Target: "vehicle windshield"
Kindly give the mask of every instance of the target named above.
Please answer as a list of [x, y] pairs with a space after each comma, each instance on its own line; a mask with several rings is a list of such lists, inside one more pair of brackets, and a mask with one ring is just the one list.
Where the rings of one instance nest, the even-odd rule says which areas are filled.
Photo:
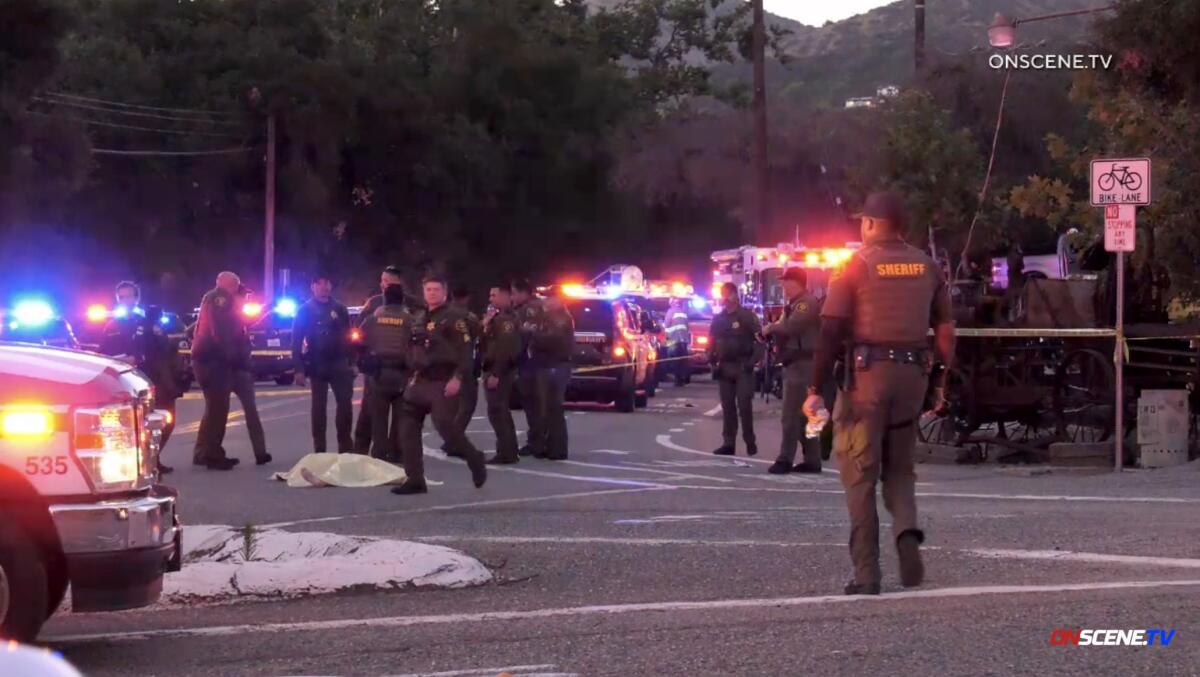
[[39, 325], [33, 325], [11, 324], [4, 328], [3, 338], [10, 341], [30, 343], [40, 343], [53, 346], [71, 346], [74, 342], [74, 336], [68, 323], [64, 319], [58, 318]]
[[613, 304], [608, 301], [596, 299], [564, 299], [564, 305], [573, 317], [576, 332], [611, 333], [614, 325]]

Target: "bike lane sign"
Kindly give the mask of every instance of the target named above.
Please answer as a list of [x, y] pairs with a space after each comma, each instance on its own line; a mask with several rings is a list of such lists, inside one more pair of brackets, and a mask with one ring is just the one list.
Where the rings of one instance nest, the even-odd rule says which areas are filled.
[[1091, 204], [1096, 207], [1116, 204], [1147, 205], [1151, 204], [1151, 162], [1149, 158], [1119, 158], [1117, 159], [1092, 159], [1091, 164]]

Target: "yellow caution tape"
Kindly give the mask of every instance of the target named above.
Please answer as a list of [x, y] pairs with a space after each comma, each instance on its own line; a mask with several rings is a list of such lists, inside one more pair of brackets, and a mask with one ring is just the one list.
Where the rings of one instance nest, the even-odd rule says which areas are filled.
[[[292, 355], [291, 350], [254, 350], [250, 352], [252, 357], [288, 357]], [[191, 355], [191, 349], [182, 349], [178, 351], [180, 355]]]

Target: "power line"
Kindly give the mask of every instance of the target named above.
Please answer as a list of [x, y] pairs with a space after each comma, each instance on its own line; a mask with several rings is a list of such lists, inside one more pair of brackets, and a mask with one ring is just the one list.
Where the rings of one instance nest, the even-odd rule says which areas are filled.
[[27, 114], [43, 117], [52, 118], [68, 119], [86, 124], [113, 128], [187, 136], [202, 136], [226, 138], [240, 138], [239, 135], [225, 133], [166, 129], [113, 123], [66, 115], [57, 115], [38, 111], [26, 110]]
[[236, 116], [239, 114], [226, 111], [218, 111], [184, 108], [159, 107], [137, 104], [132, 104], [59, 92], [45, 92], [46, 95], [64, 99], [87, 102], [125, 108], [172, 113], [190, 113], [209, 116]]
[[87, 104], [56, 100], [38, 96], [33, 96], [32, 100], [51, 105], [63, 106], [114, 114], [134, 117], [160, 119], [192, 123], [227, 126], [242, 126], [242, 123], [229, 121], [213, 120], [163, 115], [151, 113], [117, 110]]
[[233, 148], [198, 151], [165, 151], [143, 150], [128, 150], [97, 148], [92, 148], [91, 153], [99, 155], [136, 156], [206, 156], [224, 154], [231, 154], [254, 150], [254, 146], [242, 146]]

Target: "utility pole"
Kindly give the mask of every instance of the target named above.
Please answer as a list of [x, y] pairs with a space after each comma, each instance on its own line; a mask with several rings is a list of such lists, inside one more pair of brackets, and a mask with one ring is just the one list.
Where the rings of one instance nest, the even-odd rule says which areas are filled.
[[923, 73], [925, 58], [925, 12], [926, 0], [914, 0], [915, 35], [914, 40], [915, 77], [919, 80]]
[[274, 113], [269, 113], [267, 120], [267, 146], [265, 202], [263, 281], [263, 293], [262, 298], [265, 303], [271, 303], [274, 298], [275, 209], [276, 197], [276, 117]]
[[770, 197], [769, 168], [767, 154], [768, 137], [767, 126], [765, 60], [766, 35], [763, 0], [752, 0], [753, 26], [752, 44], [753, 58], [754, 92], [753, 108], [754, 118], [754, 140], [753, 153], [754, 175], [754, 206], [753, 223], [745, 226], [750, 236], [750, 243], [758, 243], [763, 238], [770, 219]]

